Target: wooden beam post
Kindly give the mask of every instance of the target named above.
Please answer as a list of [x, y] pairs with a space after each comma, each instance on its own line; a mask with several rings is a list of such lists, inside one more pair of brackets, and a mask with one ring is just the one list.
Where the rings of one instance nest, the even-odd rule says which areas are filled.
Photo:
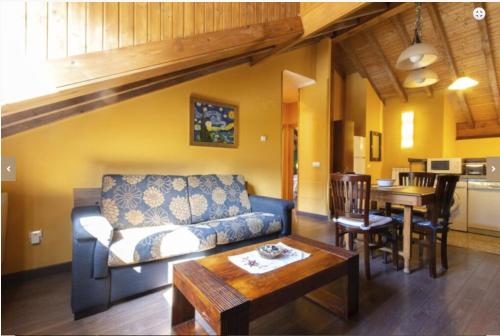
[[377, 56], [381, 61], [384, 68], [394, 88], [397, 93], [405, 102], [409, 100], [404, 89], [396, 76], [380, 46], [378, 42], [371, 31], [364, 32], [364, 36], [368, 42], [372, 50]]
[[345, 40], [359, 33], [380, 23], [394, 16], [414, 7], [415, 5], [412, 3], [406, 2], [408, 3], [403, 3], [387, 11], [382, 14], [377, 16], [374, 18], [363, 23], [348, 31], [333, 38], [332, 41], [333, 43], [337, 43]]
[[[494, 60], [493, 50], [491, 44], [490, 34], [487, 22], [487, 17], [482, 20], [477, 20], [478, 25], [480, 32], [481, 41], [483, 54], [484, 56], [487, 68], [489, 83], [492, 94], [497, 115], [498, 121], [500, 124], [500, 99], [499, 84], [498, 79], [496, 73], [496, 68]], [[483, 3], [474, 3], [474, 7], [485, 7]]]
[[303, 34], [298, 38], [292, 41], [283, 43], [283, 44], [276, 47], [269, 55], [257, 57], [252, 61], [252, 64], [256, 64], [271, 56], [281, 52], [284, 52], [294, 47], [294, 46], [311, 37], [333, 24], [336, 20], [340, 19], [361, 8], [367, 4], [364, 2], [356, 2], [332, 3], [324, 2], [309, 11], [301, 17], [303, 26]]
[[[456, 64], [453, 58], [447, 36], [445, 32], [443, 23], [436, 3], [429, 3], [426, 8], [427, 8], [433, 24], [434, 29], [440, 40], [443, 46], [444, 54], [445, 61], [447, 62], [451, 72], [453, 80], [458, 79], [459, 73]], [[456, 93], [460, 107], [470, 127], [474, 127], [474, 122], [471, 110], [464, 93], [458, 90]]]
[[[392, 16], [391, 21], [397, 32], [405, 48], [409, 46], [412, 42], [411, 38], [408, 34], [400, 15], [397, 15], [393, 17]], [[426, 92], [427, 96], [432, 97], [433, 95], [432, 87], [431, 86], [427, 86], [422, 89]]]

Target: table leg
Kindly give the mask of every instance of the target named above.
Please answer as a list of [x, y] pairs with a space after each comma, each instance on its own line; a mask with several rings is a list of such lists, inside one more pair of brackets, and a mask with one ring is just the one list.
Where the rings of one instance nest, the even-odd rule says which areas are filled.
[[403, 247], [404, 269], [404, 273], [410, 273], [411, 247], [411, 237], [412, 215], [413, 210], [412, 206], [404, 205], [404, 212], [403, 235]]
[[192, 319], [194, 319], [195, 315], [195, 309], [191, 304], [186, 298], [181, 291], [176, 288], [175, 284], [172, 286], [173, 290], [172, 315], [172, 326], [175, 326], [179, 324], [183, 323]]
[[359, 300], [359, 257], [357, 256], [351, 259], [349, 263], [347, 273], [346, 296], [346, 319], [352, 316], [358, 312]]

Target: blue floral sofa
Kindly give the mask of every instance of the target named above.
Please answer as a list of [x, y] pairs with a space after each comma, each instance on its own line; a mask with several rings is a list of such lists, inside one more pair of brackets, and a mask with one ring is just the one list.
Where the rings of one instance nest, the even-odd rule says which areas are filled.
[[114, 302], [169, 284], [171, 276], [171, 264], [185, 259], [194, 258], [290, 234], [292, 202], [266, 197], [248, 195], [244, 178], [239, 175], [204, 175], [182, 176], [160, 175], [105, 175], [102, 181], [101, 206], [76, 207], [72, 212], [73, 234], [72, 289], [71, 304], [75, 319], [105, 310]]

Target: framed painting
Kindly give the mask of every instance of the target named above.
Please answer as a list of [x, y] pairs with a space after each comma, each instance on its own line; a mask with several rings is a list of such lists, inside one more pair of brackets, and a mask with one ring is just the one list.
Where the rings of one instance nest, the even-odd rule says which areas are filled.
[[237, 148], [238, 144], [238, 119], [239, 115], [238, 106], [197, 96], [191, 96], [190, 101], [190, 145]]

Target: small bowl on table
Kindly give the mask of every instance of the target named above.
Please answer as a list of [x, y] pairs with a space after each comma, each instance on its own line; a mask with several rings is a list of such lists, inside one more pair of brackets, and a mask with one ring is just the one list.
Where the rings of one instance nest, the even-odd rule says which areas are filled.
[[273, 244], [267, 244], [261, 246], [257, 248], [257, 250], [261, 256], [265, 258], [272, 259], [277, 258], [283, 254], [283, 250], [280, 246]]
[[380, 187], [392, 187], [394, 184], [395, 180], [393, 179], [377, 179], [377, 185]]

